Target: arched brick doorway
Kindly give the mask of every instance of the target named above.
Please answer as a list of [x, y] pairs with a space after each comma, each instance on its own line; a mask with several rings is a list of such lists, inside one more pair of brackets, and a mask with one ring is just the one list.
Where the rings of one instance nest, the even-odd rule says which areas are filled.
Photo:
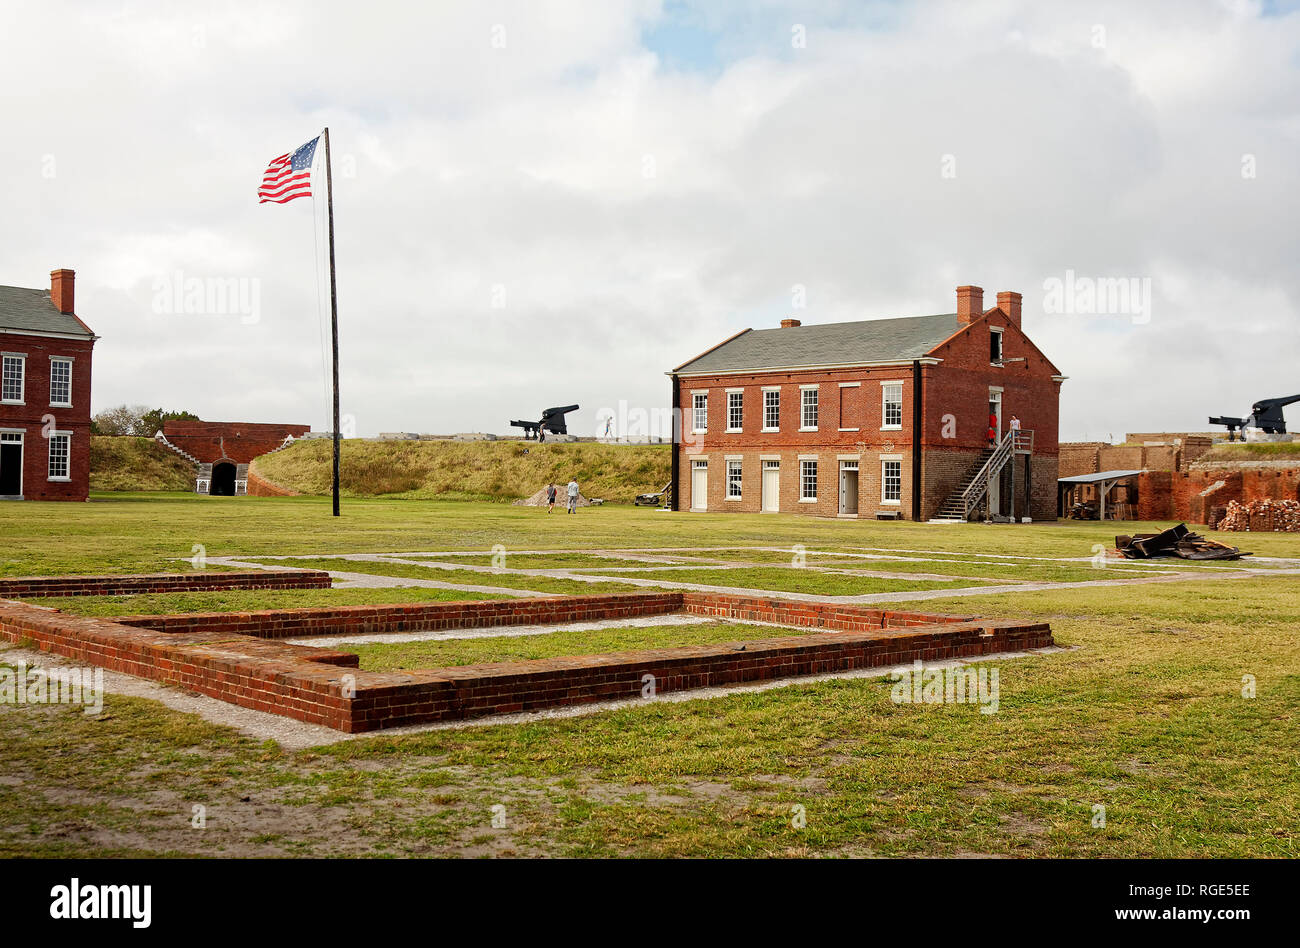
[[224, 461], [213, 464], [212, 475], [208, 494], [215, 496], [235, 496], [236, 468], [234, 463]]

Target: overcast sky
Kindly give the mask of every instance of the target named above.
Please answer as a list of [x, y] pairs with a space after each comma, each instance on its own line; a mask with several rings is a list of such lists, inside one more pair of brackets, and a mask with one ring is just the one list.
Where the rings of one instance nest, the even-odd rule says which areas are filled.
[[[1300, 393], [1300, 160], [1300, 13], [1293, 2], [1154, 2], [680, 3], [649, 0], [399, 3], [5, 2], [0, 8], [0, 285], [47, 286], [52, 267], [77, 269], [77, 310], [96, 332], [94, 410], [125, 402], [189, 410], [208, 420], [283, 421], [329, 428], [321, 199], [258, 206], [255, 190], [268, 161], [331, 128], [334, 164], [343, 411], [356, 433], [508, 431], [508, 421], [577, 402], [570, 430], [592, 434], [598, 410], [666, 408], [670, 395], [664, 372], [744, 327], [769, 328], [788, 315], [813, 323], [954, 311], [957, 284], [1024, 293], [1024, 327], [1063, 373], [1061, 438], [1120, 439], [1126, 431], [1205, 430], [1208, 414], [1246, 414], [1253, 399]], [[1138, 293], [1115, 313], [1087, 300], [1088, 280], [1131, 280]], [[244, 298], [195, 304], [192, 289], [242, 288]], [[1073, 273], [1072, 296], [1052, 295]]]

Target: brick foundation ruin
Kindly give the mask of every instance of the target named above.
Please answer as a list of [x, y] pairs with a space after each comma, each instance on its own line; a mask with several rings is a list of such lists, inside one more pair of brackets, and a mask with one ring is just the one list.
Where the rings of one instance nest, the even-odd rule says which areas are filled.
[[[924, 661], [931, 662], [1052, 646], [1053, 639], [1047, 623], [915, 613], [766, 597], [673, 591], [545, 598], [260, 611], [245, 613], [129, 617], [115, 620], [75, 616], [25, 603], [0, 600], [0, 637], [112, 670], [169, 683], [231, 703], [351, 733], [641, 696], [650, 675], [656, 694]], [[361, 672], [356, 654], [284, 642], [283, 638], [561, 623], [681, 614], [827, 630], [798, 636], [781, 636], [728, 644], [674, 647], [398, 672]]]

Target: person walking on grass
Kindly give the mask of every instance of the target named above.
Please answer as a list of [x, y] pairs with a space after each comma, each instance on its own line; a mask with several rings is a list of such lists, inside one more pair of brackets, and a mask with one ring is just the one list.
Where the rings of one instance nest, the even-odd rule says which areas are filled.
[[567, 513], [572, 514], [576, 512], [577, 502], [579, 494], [579, 486], [577, 480], [572, 477], [567, 486], [567, 494], [568, 504]]
[[553, 482], [548, 485], [546, 490], [547, 512], [548, 514], [552, 513], [556, 502], [557, 494], [557, 487]]

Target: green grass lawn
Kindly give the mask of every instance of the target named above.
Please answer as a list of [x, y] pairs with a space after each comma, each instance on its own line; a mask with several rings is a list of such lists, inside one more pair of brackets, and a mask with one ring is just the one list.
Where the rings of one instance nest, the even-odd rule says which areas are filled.
[[[659, 570], [630, 574], [639, 579], [644, 579], [836, 596], [844, 596], [987, 585], [980, 582], [960, 579], [949, 582], [941, 580], [905, 580], [851, 575], [816, 570], [775, 567], [757, 567], [720, 570]], [[585, 570], [583, 572], [597, 574], [598, 570]]]
[[387, 671], [402, 669], [423, 669], [484, 663], [515, 661], [693, 645], [708, 645], [809, 634], [817, 629], [787, 629], [727, 622], [712, 622], [695, 625], [656, 625], [649, 618], [646, 625], [592, 630], [561, 629], [555, 632], [537, 635], [372, 644], [349, 643], [339, 648], [360, 655], [362, 670]]
[[[0, 855], [211, 855], [944, 856], [1207, 857], [1300, 857], [1300, 597], [1294, 573], [1252, 577], [1195, 568], [1189, 582], [1050, 590], [928, 600], [924, 610], [1047, 619], [1066, 652], [995, 662], [1000, 674], [1000, 710], [987, 716], [971, 706], [895, 705], [887, 680], [871, 678], [805, 683], [705, 700], [646, 702], [587, 716], [538, 718], [524, 724], [371, 736], [295, 753], [142, 699], [110, 696], [103, 715], [89, 718], [76, 708], [0, 705]], [[582, 550], [664, 546], [794, 546], [830, 550], [944, 551], [954, 562], [1003, 556], [1085, 557], [1121, 530], [1113, 524], [939, 526], [740, 515], [673, 515], [611, 505], [563, 518], [505, 505], [348, 500], [338, 521], [320, 499], [204, 498], [105, 496], [84, 504], [0, 504], [0, 573], [137, 572], [172, 567], [199, 542], [211, 556], [490, 549]], [[1263, 555], [1300, 557], [1299, 535], [1218, 535]], [[189, 828], [194, 804], [207, 806], [208, 829]], [[491, 828], [492, 806], [506, 806], [507, 828]], [[806, 808], [806, 828], [790, 825], [794, 805]], [[1125, 524], [1122, 532], [1152, 531], [1168, 524]], [[1097, 806], [1105, 807], [1105, 826], [1093, 826]], [[679, 641], [692, 626], [663, 630]], [[383, 590], [414, 598], [424, 590]]]
[[376, 589], [350, 588], [344, 589], [263, 590], [175, 593], [131, 595], [40, 598], [29, 600], [34, 604], [54, 608], [74, 614], [99, 617], [208, 612], [239, 612], [274, 609], [325, 608], [343, 606], [508, 598], [504, 595], [456, 590], [409, 588], [386, 588]]
[[615, 582], [590, 582], [579, 580], [515, 574], [504, 572], [485, 572], [457, 569], [438, 569], [403, 563], [346, 560], [338, 558], [311, 558], [288, 560], [263, 560], [263, 562], [313, 569], [344, 571], [391, 577], [421, 579], [442, 582], [520, 589], [570, 595], [588, 595], [617, 592], [638, 591], [641, 587], [631, 584]]
[[[512, 569], [552, 569], [642, 567], [653, 564], [631, 559], [580, 553], [515, 553], [506, 551], [502, 565]], [[460, 564], [486, 567], [493, 566], [495, 554], [487, 552], [472, 554], [442, 554], [407, 557], [432, 563]]]

